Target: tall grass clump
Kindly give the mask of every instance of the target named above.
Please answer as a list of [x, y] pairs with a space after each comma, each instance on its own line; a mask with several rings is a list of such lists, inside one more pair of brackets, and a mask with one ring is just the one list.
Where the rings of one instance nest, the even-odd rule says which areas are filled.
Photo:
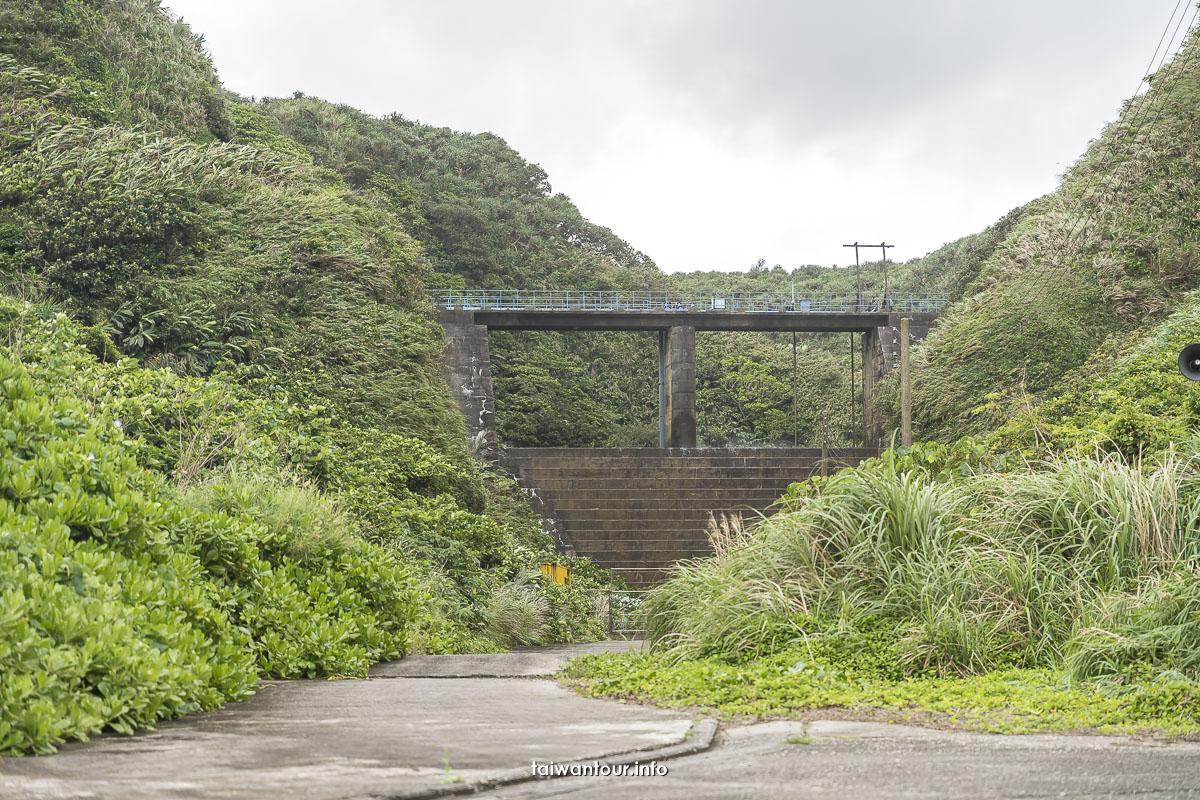
[[507, 646], [527, 646], [541, 643], [549, 609], [547, 600], [534, 583], [524, 580], [502, 585], [494, 591], [484, 611], [488, 633], [497, 641]]
[[892, 454], [811, 484], [798, 485], [784, 503], [786, 508], [742, 536], [738, 546], [717, 547], [713, 558], [682, 563], [648, 601], [653, 645], [680, 658], [718, 656], [739, 660], [797, 646], [853, 666], [866, 660], [906, 674], [977, 674], [1004, 667], [1064, 667], [1076, 679], [1176, 672], [1195, 677], [1200, 643], [1200, 480], [1195, 461], [1170, 451], [1153, 461], [1132, 461], [1110, 454], [1052, 459], [1021, 472], [950, 475], [899, 462]]

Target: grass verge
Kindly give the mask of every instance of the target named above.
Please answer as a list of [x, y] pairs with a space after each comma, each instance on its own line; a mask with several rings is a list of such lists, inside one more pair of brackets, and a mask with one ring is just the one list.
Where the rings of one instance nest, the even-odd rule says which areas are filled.
[[742, 665], [711, 657], [676, 661], [661, 653], [596, 654], [573, 661], [564, 674], [564, 681], [585, 696], [618, 699], [664, 707], [702, 708], [729, 720], [780, 718], [868, 718], [926, 726], [1013, 734], [1045, 732], [1107, 732], [1161, 738], [1200, 740], [1200, 687], [1187, 681], [1167, 680], [1120, 685], [1071, 683], [1050, 670], [1006, 669], [968, 677], [917, 677], [893, 679], [857, 675], [811, 659], [807, 652], [791, 650]]

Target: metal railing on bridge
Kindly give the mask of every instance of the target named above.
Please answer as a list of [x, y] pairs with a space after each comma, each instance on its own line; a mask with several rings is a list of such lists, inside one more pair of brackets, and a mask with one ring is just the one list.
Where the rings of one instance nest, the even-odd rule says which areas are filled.
[[450, 309], [504, 311], [556, 311], [683, 312], [810, 313], [939, 313], [949, 301], [947, 295], [942, 293], [900, 297], [869, 294], [766, 292], [694, 292], [674, 293], [646, 291], [507, 290], [445, 290], [432, 293], [435, 306]]

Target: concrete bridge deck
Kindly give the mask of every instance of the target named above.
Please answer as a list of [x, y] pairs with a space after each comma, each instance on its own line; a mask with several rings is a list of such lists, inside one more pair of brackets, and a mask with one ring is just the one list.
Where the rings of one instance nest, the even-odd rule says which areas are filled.
[[770, 311], [650, 307], [643, 310], [608, 309], [496, 308], [442, 307], [437, 316], [446, 333], [447, 346], [443, 358], [443, 372], [455, 398], [466, 419], [471, 439], [482, 438], [489, 453], [496, 450], [493, 398], [488, 330], [608, 330], [657, 332], [659, 340], [660, 445], [685, 449], [696, 445], [696, 331], [798, 331], [860, 334], [860, 357], [862, 441], [865, 446], [878, 447], [884, 440], [883, 422], [874, 405], [874, 387], [898, 359], [901, 318], [909, 318], [912, 341], [922, 340], [937, 317], [933, 312], [868, 312], [855, 302], [835, 306], [836, 310], [819, 312]]

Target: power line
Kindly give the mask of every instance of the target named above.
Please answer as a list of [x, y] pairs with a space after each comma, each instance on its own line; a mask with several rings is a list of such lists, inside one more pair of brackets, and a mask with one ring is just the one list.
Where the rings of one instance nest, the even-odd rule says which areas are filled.
[[[1147, 127], [1147, 136], [1152, 132], [1162, 115], [1173, 92], [1178, 85], [1180, 79], [1186, 72], [1188, 64], [1195, 54], [1194, 48], [1184, 58], [1173, 80], [1169, 82], [1156, 110], [1155, 115]], [[1128, 170], [1125, 175], [1121, 177], [1119, 184], [1112, 190], [1104, 202], [1104, 206], [1096, 217], [1098, 221], [1124, 187], [1129, 178]], [[1187, 27], [1190, 32], [1197, 18], [1200, 18], [1200, 6]], [[1086, 224], [1080, 233], [1086, 234], [1088, 230]], [[1069, 240], [1068, 245], [1074, 242]]]
[[[1073, 202], [1067, 199], [1073, 208], [1067, 212], [1062, 230], [1065, 230], [1072, 216], [1078, 214], [1085, 206], [1087, 194], [1098, 176], [1108, 169], [1113, 160], [1120, 135], [1120, 126], [1127, 123], [1127, 129], [1135, 128], [1141, 118], [1142, 112], [1150, 105], [1147, 101], [1149, 90], [1139, 96], [1138, 93], [1148, 77], [1161, 69], [1162, 65], [1171, 49], [1171, 43], [1164, 51], [1162, 46], [1182, 4], [1184, 0], [1178, 0], [1165, 26], [1158, 43], [1133, 93], [1134, 99], [1131, 103], [1126, 115], [1114, 127], [1109, 145], [1109, 159], [1089, 176]], [[1178, 32], [1178, 26], [1187, 15], [1181, 15], [1171, 38], [1172, 44]], [[1158, 57], [1161, 50], [1162, 56], [1157, 69], [1153, 66]], [[1061, 256], [1061, 246], [1057, 254]]]
[[[1175, 70], [1175, 74], [1155, 93], [1159, 102], [1155, 115], [1148, 123], [1144, 123], [1134, 130], [1130, 138], [1135, 141], [1144, 128], [1148, 137], [1161, 117], [1170, 97], [1195, 55], [1196, 49], [1192, 48], [1183, 58]], [[1088, 215], [1084, 213], [1080, 217], [1079, 223], [1085, 223], [1081, 229], [1077, 222], [1068, 238], [1061, 240], [1055, 252], [1055, 262], [1060, 261], [1062, 256], [1077, 240], [1082, 242], [1091, 229], [1091, 225], [1086, 224]], [[1130, 179], [1128, 170], [1113, 188], [1106, 192], [1093, 218], [1099, 222]], [[1044, 297], [1049, 288], [1049, 283], [1044, 281], [1036, 295], [1023, 302], [1027, 310]], [[1041, 269], [1043, 279], [1063, 268], [1062, 264], [1052, 262]], [[1188, 26], [1189, 36], [1200, 14], [1199, 7]], [[1144, 95], [1146, 107], [1150, 105], [1148, 98], [1153, 90], [1152, 86]], [[1101, 175], [1111, 159], [1095, 175]], [[1085, 204], [1087, 198], [1081, 195], [1079, 202]], [[1171, 38], [1172, 43], [1175, 38], [1174, 33]], [[1115, 143], [1111, 150], [1115, 153]], [[1186, 15], [1180, 18], [1181, 24]], [[1113, 139], [1117, 138], [1114, 130]]]
[[[1157, 112], [1148, 124], [1142, 123], [1130, 138], [1136, 140], [1144, 125], [1148, 137], [1157, 124], [1174, 90], [1188, 70], [1190, 64], [1200, 46], [1188, 51], [1177, 65], [1172, 64], [1173, 72], [1156, 90], [1152, 85], [1143, 97], [1143, 104], [1149, 104], [1149, 95], [1154, 92], [1158, 101]], [[1056, 282], [1052, 278], [1071, 274], [1069, 269], [1064, 274], [1062, 264], [1044, 263], [1040, 269], [1029, 270], [1023, 273], [1038, 283], [1035, 293], [1020, 300], [1020, 322], [1024, 322]], [[1129, 178], [1128, 171], [1116, 186], [1107, 193], [1096, 218], [1101, 220]], [[1002, 303], [993, 303], [983, 314], [979, 322], [984, 323], [992, 321], [1003, 313]], [[1184, 41], [1192, 34], [1196, 19], [1200, 16], [1199, 7], [1188, 26]], [[1059, 254], [1065, 252], [1068, 244], [1074, 240], [1073, 236], [1067, 240], [1060, 240]], [[1117, 138], [1114, 128], [1110, 153], [1115, 150]], [[1167, 25], [1168, 30], [1174, 18], [1174, 11]], [[1090, 229], [1085, 227], [1082, 232], [1085, 237]], [[1171, 48], [1169, 44], [1162, 61]], [[1079, 203], [1085, 202], [1086, 198], [1081, 196]], [[1169, 41], [1174, 42], [1174, 33]], [[1186, 18], [1186, 13], [1180, 20]]]
[[[1067, 224], [1070, 224], [1070, 214], [1076, 214], [1078, 218], [1065, 239], [1061, 241], [1055, 255], [1057, 261], [1073, 242], [1077, 232], [1086, 219], [1087, 194], [1095, 184], [1115, 164], [1121, 136], [1118, 125], [1112, 135], [1108, 159], [1104, 162], [1087, 178], [1084, 186], [1077, 196], [1075, 202], [1076, 210], [1067, 215]], [[1149, 99], [1151, 93], [1149, 89], [1136, 100], [1140, 100], [1127, 127], [1128, 134], [1131, 142], [1135, 141], [1144, 124], [1145, 114], [1153, 105]], [[1185, 12], [1179, 18], [1166, 49], [1162, 53], [1158, 67], [1146, 73], [1148, 75], [1159, 72], [1163, 67], [1186, 16]], [[1175, 11], [1164, 30], [1163, 39], [1170, 28]], [[1196, 18], [1195, 14], [1187, 29], [1190, 30]], [[1159, 47], [1155, 51], [1156, 56], [1163, 42], [1160, 37]], [[1182, 1], [1177, 0], [1176, 11]], [[1154, 56], [1149, 65], [1153, 67]], [[1196, 14], [1200, 14], [1199, 7]]]

